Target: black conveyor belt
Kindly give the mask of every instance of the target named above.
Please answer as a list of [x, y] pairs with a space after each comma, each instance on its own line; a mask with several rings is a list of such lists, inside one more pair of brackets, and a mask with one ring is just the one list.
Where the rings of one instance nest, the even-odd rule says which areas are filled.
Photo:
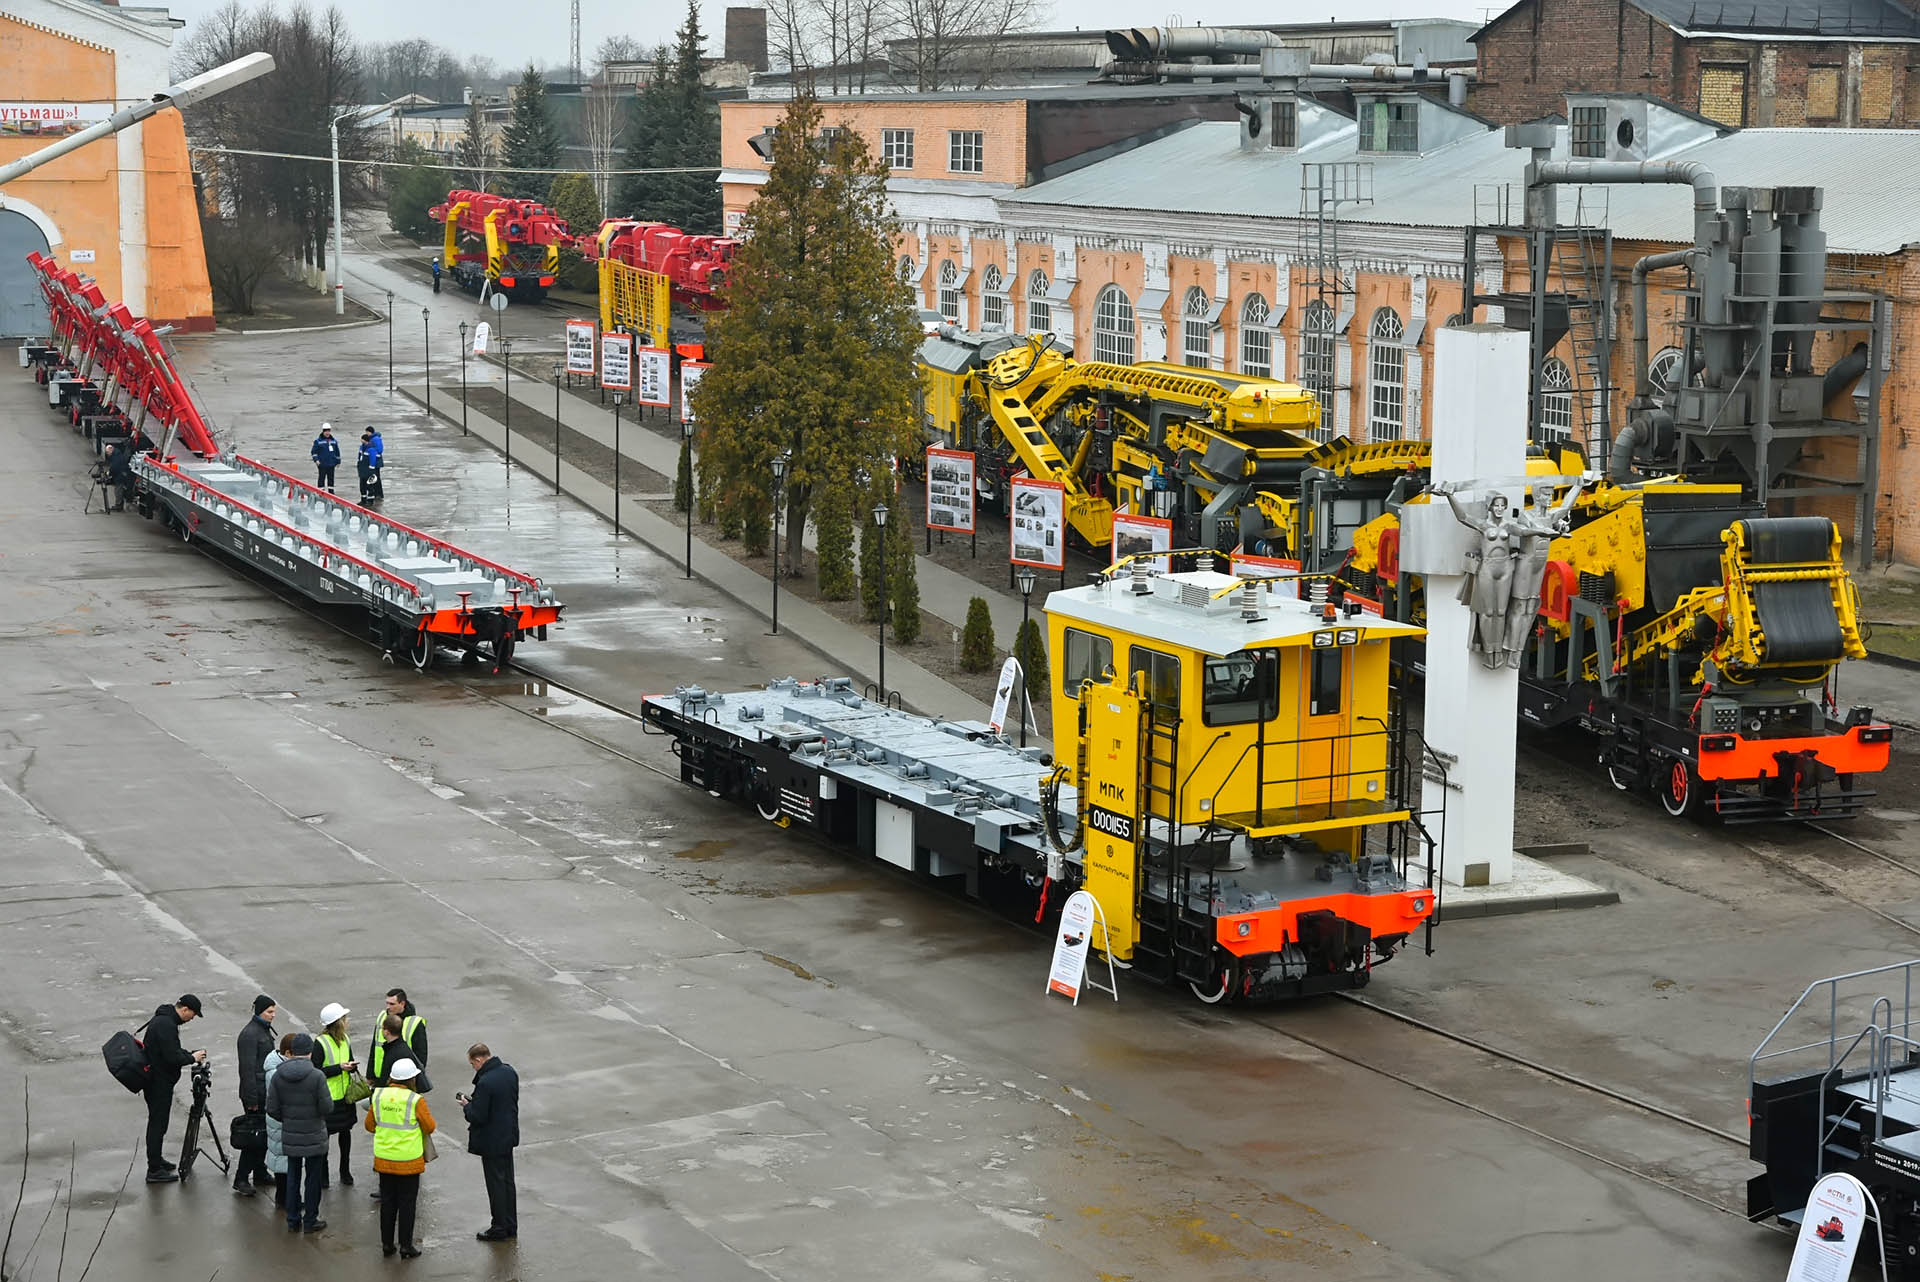
[[[1753, 584], [1754, 606], [1763, 636], [1762, 657], [1771, 664], [1837, 660], [1845, 654], [1845, 643], [1829, 583], [1823, 580]], [[1795, 563], [1825, 563], [1830, 557], [1833, 523], [1825, 517], [1793, 517], [1741, 521], [1752, 568]]]

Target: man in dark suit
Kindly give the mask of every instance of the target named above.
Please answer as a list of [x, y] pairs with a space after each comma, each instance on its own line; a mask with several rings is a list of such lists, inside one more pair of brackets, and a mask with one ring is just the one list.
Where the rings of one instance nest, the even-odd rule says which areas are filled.
[[473, 1095], [455, 1094], [470, 1128], [469, 1151], [480, 1157], [493, 1223], [475, 1236], [481, 1241], [502, 1241], [517, 1238], [516, 1189], [514, 1179], [513, 1150], [520, 1143], [518, 1119], [519, 1078], [512, 1066], [494, 1056], [485, 1043], [471, 1045], [467, 1056], [474, 1070]]

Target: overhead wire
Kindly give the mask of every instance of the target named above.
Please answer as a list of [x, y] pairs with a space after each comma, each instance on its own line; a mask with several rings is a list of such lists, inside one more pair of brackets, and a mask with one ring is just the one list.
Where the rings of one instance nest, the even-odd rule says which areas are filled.
[[[610, 176], [718, 173], [723, 166], [602, 169], [557, 168], [523, 168], [421, 163], [341, 157], [338, 161], [344, 165], [402, 168], [413, 168], [462, 173], [547, 175], [552, 176], [583, 174], [589, 176]], [[312, 161], [332, 164], [333, 156], [190, 144], [188, 151], [200, 153]]]

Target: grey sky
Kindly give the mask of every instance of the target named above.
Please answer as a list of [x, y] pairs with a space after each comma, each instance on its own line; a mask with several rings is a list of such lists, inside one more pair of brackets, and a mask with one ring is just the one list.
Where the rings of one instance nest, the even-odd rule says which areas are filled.
[[[486, 54], [508, 68], [531, 60], [544, 65], [561, 65], [567, 60], [570, 2], [559, 0], [336, 0], [360, 38], [385, 41], [421, 36], [453, 48]], [[1280, 5], [1252, 0], [1212, 0], [1187, 12], [1171, 10], [1166, 0], [1054, 0], [1047, 27], [1060, 29], [1163, 24], [1171, 19], [1184, 24], [1226, 25], [1261, 22], [1308, 22], [1336, 16], [1381, 18], [1435, 16], [1479, 20], [1497, 10], [1471, 0], [1370, 0], [1353, 10], [1326, 0], [1322, 4]], [[668, 41], [684, 13], [684, 0], [657, 0], [646, 5], [627, 0], [582, 0], [583, 56], [590, 60], [593, 48], [607, 35], [627, 34], [648, 45]], [[709, 52], [718, 54], [725, 0], [702, 0], [702, 19], [710, 34]], [[220, 6], [223, 0], [173, 0], [172, 11], [191, 25]], [[326, 0], [310, 0], [318, 9]]]

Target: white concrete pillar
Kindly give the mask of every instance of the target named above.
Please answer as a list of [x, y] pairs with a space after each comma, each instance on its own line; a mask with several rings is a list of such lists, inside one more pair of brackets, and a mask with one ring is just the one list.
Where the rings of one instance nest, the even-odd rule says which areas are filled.
[[[1403, 568], [1424, 575], [1427, 625], [1424, 733], [1428, 746], [1447, 769], [1444, 787], [1431, 769], [1424, 784], [1424, 810], [1445, 809], [1441, 861], [1446, 882], [1457, 885], [1499, 885], [1512, 879], [1518, 671], [1508, 667], [1488, 668], [1471, 645], [1473, 614], [1459, 599], [1468, 551], [1479, 543], [1479, 535], [1458, 521], [1446, 499], [1435, 494], [1431, 503], [1403, 508]], [[1529, 339], [1527, 333], [1485, 324], [1436, 332], [1433, 380], [1433, 483], [1495, 482], [1461, 495], [1465, 501], [1499, 490], [1517, 512], [1521, 507], [1525, 461]]]

